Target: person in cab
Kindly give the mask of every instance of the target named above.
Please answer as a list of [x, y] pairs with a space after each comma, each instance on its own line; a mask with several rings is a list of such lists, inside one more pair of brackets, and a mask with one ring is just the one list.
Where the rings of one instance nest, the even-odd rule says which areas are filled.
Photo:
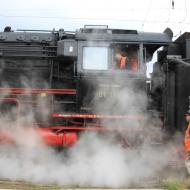
[[119, 69], [122, 70], [126, 69], [126, 67], [128, 63], [128, 59], [127, 52], [126, 48], [121, 48], [121, 49], [116, 51], [115, 58], [116, 62], [115, 67], [115, 69]]
[[126, 47], [122, 47], [122, 48], [116, 50], [115, 57], [116, 62], [115, 67], [115, 69], [126, 70], [137, 71], [138, 69], [138, 64], [137, 57], [136, 53], [128, 51]]
[[186, 120], [188, 124], [185, 134], [184, 142], [185, 154], [185, 163], [189, 176], [190, 174], [190, 111], [189, 109], [186, 115]]

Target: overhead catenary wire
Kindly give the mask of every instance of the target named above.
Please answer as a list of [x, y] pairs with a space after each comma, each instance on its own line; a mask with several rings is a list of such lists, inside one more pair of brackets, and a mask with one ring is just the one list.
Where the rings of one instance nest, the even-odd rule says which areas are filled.
[[147, 10], [143, 21], [142, 25], [143, 27], [145, 22], [146, 22], [148, 14], [149, 14], [152, 4], [152, 0], [150, 0], [149, 3], [148, 9]]
[[[184, 17], [180, 22], [179, 20], [179, 24], [183, 24], [184, 26], [185, 21], [187, 18], [188, 14], [186, 13], [188, 13], [187, 6], [187, 0], [185, 0], [185, 13]], [[190, 31], [189, 23], [185, 24], [185, 27], [182, 28], [184, 29], [182, 29], [173, 37], [177, 37], [176, 38], [181, 35], [182, 31], [184, 31], [188, 30], [188, 28], [187, 30], [188, 26]]]
[[[186, 25], [190, 24], [190, 21], [184, 22], [186, 20], [187, 14], [187, 1], [185, 0], [185, 15], [183, 19], [184, 20], [179, 21], [175, 20], [175, 21], [170, 22], [170, 17], [171, 5], [173, 9], [174, 7], [174, 0], [169, 0], [170, 6], [168, 7], [152, 7], [153, 0], [149, 0], [148, 6], [147, 7], [149, 8], [144, 9], [136, 7], [135, 10], [138, 12], [143, 10], [146, 11], [145, 14], [144, 19], [138, 19], [114, 18], [103, 18], [83, 17], [70, 17], [58, 15], [59, 16], [40, 15], [41, 13], [45, 13], [45, 14], [54, 12], [59, 13], [59, 11], [63, 12], [64, 8], [51, 8], [47, 9], [43, 8], [30, 8], [26, 9], [20, 8], [13, 8], [1, 9], [0, 7], [0, 13], [1, 11], [0, 17], [7, 18], [21, 18], [44, 19], [56, 19], [75, 20], [87, 20], [92, 21], [92, 20], [96, 21], [100, 20], [109, 21], [130, 22], [141, 22], [142, 26], [146, 23], [156, 23], [154, 24], [165, 23], [178, 24], [182, 22], [182, 23]], [[153, 11], [153, 12], [156, 10], [161, 10], [159, 11], [165, 10], [169, 10], [169, 13], [168, 18], [166, 21], [160, 20], [153, 20], [147, 19], [149, 13]], [[130, 11], [134, 14], [134, 9], [129, 7], [124, 8], [127, 12]], [[32, 14], [33, 12], [37, 12], [40, 14], [38, 15], [28, 15], [28, 11], [29, 13], [31, 10]], [[184, 10], [184, 8], [179, 7], [175, 7], [175, 11]], [[26, 16], [25, 14], [21, 15], [14, 14], [14, 11], [19, 12], [19, 14], [26, 12]]]
[[172, 0], [172, 9], [176, 8], [175, 7], [175, 3], [174, 0]]
[[[0, 14], [0, 17], [11, 18], [19, 18], [26, 19], [30, 18], [35, 19], [57, 19], [74, 20], [90, 20], [88, 21], [97, 20], [111, 21], [128, 22], [141, 22], [145, 21], [141, 19], [137, 20], [139, 19], [124, 19], [108, 18], [96, 18], [90, 17], [92, 18], [86, 17], [72, 17], [56, 16], [41, 16], [21, 15], [17, 16], [19, 15], [6, 15]], [[168, 23], [168, 22], [169, 21], [153, 20], [146, 20], [145, 23]], [[179, 24], [182, 22], [180, 21], [170, 21], [169, 23], [174, 24]], [[189, 22], [184, 22], [182, 23], [186, 25], [190, 24], [190, 20]]]
[[[189, 27], [190, 23], [190, 21], [188, 11], [188, 1], [184, 0], [185, 4], [185, 6], [176, 6], [176, 0], [169, 0], [170, 5], [166, 7], [153, 6], [154, 1], [150, 0], [149, 0], [147, 6], [143, 8], [139, 7], [134, 8], [128, 7], [125, 8], [126, 12], [130, 12], [130, 10], [133, 14], [134, 15], [136, 11], [138, 14], [140, 10], [144, 15], [144, 17], [126, 17], [119, 18], [113, 17], [114, 18], [109, 17], [101, 18], [94, 16], [96, 17], [88, 17], [85, 15], [80, 17], [70, 16], [66, 16], [62, 15], [64, 9], [67, 11], [64, 7], [51, 8], [47, 9], [38, 7], [39, 8], [28, 8], [24, 9], [21, 7], [17, 9], [18, 8], [10, 8], [8, 7], [5, 9], [0, 8], [0, 13], [1, 21], [3, 18], [24, 19], [37, 19], [44, 20], [44, 22], [46, 22], [45, 20], [51, 20], [53, 21], [57, 19], [58, 20], [64, 19], [66, 21], [72, 20], [77, 22], [81, 21], [90, 22], [92, 21], [97, 22], [101, 21], [106, 22], [112, 22], [135, 23], [143, 27], [146, 23], [148, 27], [152, 24], [162, 25], [161, 24], [165, 25], [167, 24], [170, 28], [172, 25], [176, 25], [180, 24], [180, 30], [179, 28], [180, 34], [182, 30], [183, 31], [181, 27], [185, 28], [185, 29]], [[154, 12], [156, 11], [162, 11], [166, 13], [167, 10], [168, 12], [168, 18], [166, 14], [166, 20], [161, 19], [158, 15], [155, 20], [154, 17], [149, 17], [150, 13], [150, 12]], [[175, 13], [185, 12], [184, 17], [179, 20], [177, 20], [181, 18], [172, 19], [172, 15], [175, 11]], [[35, 15], [33, 14], [35, 11]], [[174, 32], [177, 33], [178, 35], [178, 32]]]
[[170, 5], [171, 7], [172, 0], [170, 0], [169, 5], [169, 10], [167, 22], [169, 22], [171, 14], [171, 10]]
[[187, 8], [187, 0], [185, 0], [185, 13], [184, 17], [180, 22], [182, 23], [186, 20], [187, 16], [187, 11], [188, 13]]
[[[23, 12], [21, 11], [25, 12], [32, 11], [32, 12], [36, 11], [40, 12], [39, 11], [45, 12], [52, 11], [57, 11], [55, 12], [59, 11], [63, 12], [64, 10], [64, 8], [58, 9], [44, 9], [42, 8], [38, 9], [40, 8], [30, 9], [18, 9], [20, 8], [16, 9], [1, 9], [0, 7], [0, 11], [3, 12], [12, 11], [19, 12]], [[169, 7], [165, 7], [167, 8], [163, 7], [162, 8], [158, 7], [154, 7], [153, 10], [168, 10], [171, 8]], [[126, 6], [125, 10], [128, 11], [133, 11], [134, 9], [134, 8], [127, 8]], [[181, 7], [177, 8], [174, 9], [178, 10], [184, 10], [184, 8], [180, 8]], [[142, 8], [135, 7], [135, 9], [136, 10], [142, 10]]]

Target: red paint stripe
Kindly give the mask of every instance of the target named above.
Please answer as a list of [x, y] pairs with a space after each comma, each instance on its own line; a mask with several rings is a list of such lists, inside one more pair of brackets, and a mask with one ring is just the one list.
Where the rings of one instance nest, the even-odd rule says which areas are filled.
[[53, 94], [74, 94], [72, 95], [76, 94], [76, 89], [40, 89], [30, 88], [32, 89], [28, 88], [0, 88], [0, 93], [4, 93], [19, 94], [38, 94], [42, 93]]
[[128, 126], [124, 127], [106, 127], [96, 126], [98, 127], [90, 126], [81, 127], [75, 126], [53, 126], [48, 129], [57, 130], [60, 132], [63, 131], [67, 131], [71, 130], [76, 131], [142, 131], [142, 128], [138, 128], [126, 127]]
[[53, 113], [52, 116], [54, 118], [82, 118], [86, 119], [84, 118], [91, 119], [132, 119], [141, 120], [145, 120], [145, 117], [141, 116], [137, 116], [123, 115], [106, 115], [90, 114], [65, 114]]

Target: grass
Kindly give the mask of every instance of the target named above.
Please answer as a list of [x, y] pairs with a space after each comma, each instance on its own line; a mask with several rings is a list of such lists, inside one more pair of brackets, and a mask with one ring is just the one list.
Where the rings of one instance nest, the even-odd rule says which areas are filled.
[[15, 189], [24, 190], [60, 190], [64, 188], [57, 185], [51, 185], [39, 184], [35, 184], [28, 182], [22, 181], [18, 181], [2, 180], [1, 178], [0, 183], [0, 188], [6, 188], [4, 189], [9, 188], [13, 189], [17, 190]]
[[[0, 188], [4, 188], [24, 190], [54, 190], [73, 189], [78, 188], [85, 189], [89, 189], [88, 187], [84, 187], [72, 186], [61, 186], [54, 184], [36, 184], [28, 182], [22, 181], [12, 181], [4, 179], [0, 179]], [[152, 186], [150, 182], [149, 186], [146, 182], [147, 187], [144, 187], [145, 188], [160, 188], [168, 190], [183, 190], [190, 189], [190, 177], [186, 178], [182, 178], [182, 179], [177, 178], [173, 178], [162, 180], [157, 181], [155, 187], [153, 183]], [[135, 186], [132, 188], [140, 188], [136, 186]], [[124, 190], [127, 187], [123, 187]], [[144, 188], [143, 187], [139, 187], [142, 188]], [[96, 189], [98, 189], [97, 187]]]
[[190, 188], [190, 183], [189, 179], [185, 180], [169, 179], [171, 180], [167, 180], [163, 182], [163, 187], [168, 190], [185, 190], [189, 188]]

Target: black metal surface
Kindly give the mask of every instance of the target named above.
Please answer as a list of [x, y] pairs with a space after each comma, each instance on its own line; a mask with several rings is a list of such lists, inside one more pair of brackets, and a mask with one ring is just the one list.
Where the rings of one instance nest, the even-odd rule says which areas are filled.
[[[30, 87], [43, 87], [47, 86], [50, 88], [68, 88], [77, 89], [77, 96], [54, 96], [55, 109], [61, 111], [67, 110], [71, 112], [84, 110], [93, 113], [93, 104], [100, 104], [107, 96], [111, 96], [112, 91], [118, 91], [123, 88], [126, 88], [128, 84], [135, 83], [136, 88], [146, 91], [146, 86], [144, 64], [151, 56], [158, 47], [171, 45], [168, 49], [166, 47], [159, 57], [159, 64], [161, 75], [157, 76], [153, 70], [153, 84], [155, 91], [151, 93], [154, 103], [154, 109], [161, 113], [163, 122], [166, 128], [171, 131], [182, 129], [185, 124], [184, 117], [187, 107], [188, 96], [190, 96], [190, 68], [183, 65], [190, 64], [187, 61], [190, 55], [190, 40], [189, 33], [186, 33], [177, 39], [175, 43], [172, 43], [172, 32], [168, 29], [163, 33], [138, 32], [135, 30], [124, 30], [104, 28], [85, 28], [78, 31], [68, 33], [61, 29], [58, 31], [51, 31], [25, 30], [17, 32], [13, 32], [10, 28], [6, 28], [6, 32], [0, 32], [0, 67], [1, 71], [0, 76], [1, 82], [1, 86], [7, 85], [10, 87], [22, 87], [23, 84], [21, 79], [24, 77]], [[139, 71], [134, 73], [130, 71], [122, 71], [118, 70], [113, 72], [114, 54], [114, 47], [119, 45], [136, 47], [138, 53]], [[109, 64], [108, 69], [103, 70], [83, 69], [83, 50], [85, 46], [94, 47], [105, 47], [108, 49], [107, 60]], [[167, 55], [174, 55], [181, 56], [183, 60], [167, 60]], [[157, 88], [155, 85], [161, 78], [161, 84]], [[112, 80], [119, 77], [121, 80], [116, 81]], [[99, 98], [96, 97], [99, 92]], [[118, 90], [115, 86], [119, 86]], [[102, 89], [101, 85], [105, 87]]]

